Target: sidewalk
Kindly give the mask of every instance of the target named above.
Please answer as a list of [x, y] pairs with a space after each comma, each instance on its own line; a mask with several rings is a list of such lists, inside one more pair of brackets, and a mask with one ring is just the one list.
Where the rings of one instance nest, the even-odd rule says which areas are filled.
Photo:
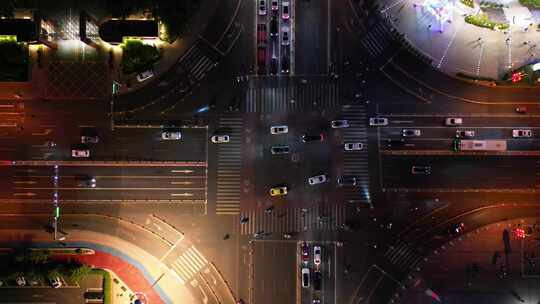
[[[182, 285], [173, 277], [164, 272], [158, 259], [133, 244], [112, 236], [94, 232], [73, 230], [68, 230], [69, 236], [69, 241], [65, 242], [67, 247], [84, 247], [94, 249], [99, 253], [94, 256], [80, 257], [81, 260], [97, 267], [107, 268], [115, 272], [128, 286], [132, 290], [137, 294], [142, 294], [152, 300], [147, 303], [178, 303], [177, 299], [182, 299], [183, 304], [193, 304], [198, 303], [186, 287]], [[50, 247], [57, 244], [51, 243], [51, 235], [43, 231], [29, 230], [1, 230], [0, 239], [10, 243], [3, 246], [17, 244], [23, 241], [31, 240], [33, 247]]]
[[[402, 303], [414, 303], [420, 304], [435, 303], [432, 298], [425, 293], [428, 288], [434, 291], [441, 299], [441, 303], [486, 303], [493, 304], [516, 303], [538, 303], [540, 299], [540, 290], [536, 287], [540, 282], [540, 275], [531, 273], [531, 269], [535, 269], [536, 256], [540, 256], [540, 250], [537, 244], [538, 230], [529, 237], [525, 238], [523, 243], [514, 233], [514, 228], [528, 223], [535, 224], [537, 219], [526, 219], [500, 222], [489, 225], [468, 233], [450, 242], [429, 257], [419, 273], [414, 273], [407, 282], [409, 289], [402, 297]], [[505, 246], [505, 237], [508, 241]]]

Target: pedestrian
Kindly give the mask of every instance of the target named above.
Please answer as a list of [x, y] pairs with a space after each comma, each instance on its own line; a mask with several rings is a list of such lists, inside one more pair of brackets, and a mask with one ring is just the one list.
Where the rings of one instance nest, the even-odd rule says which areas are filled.
[[223, 240], [226, 240], [230, 238], [230, 235], [229, 234], [225, 234], [223, 238]]

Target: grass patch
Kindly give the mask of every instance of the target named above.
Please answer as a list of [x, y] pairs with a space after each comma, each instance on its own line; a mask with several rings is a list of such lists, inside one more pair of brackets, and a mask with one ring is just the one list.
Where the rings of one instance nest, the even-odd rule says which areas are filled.
[[112, 291], [111, 278], [110, 273], [102, 269], [92, 269], [89, 273], [89, 274], [100, 275], [103, 277], [103, 299], [104, 304], [111, 304], [112, 302]]
[[149, 69], [161, 58], [161, 54], [155, 46], [143, 44], [140, 40], [127, 40], [123, 46], [122, 69], [124, 74], [130, 74], [136, 72], [140, 72]]
[[501, 23], [490, 21], [488, 15], [484, 13], [481, 13], [477, 15], [467, 15], [465, 18], [465, 22], [481, 27], [488, 28], [494, 30], [504, 30], [509, 28], [509, 24], [507, 23]]
[[27, 46], [14, 40], [0, 40], [0, 81], [5, 82], [21, 82], [28, 81], [28, 76], [29, 51]]

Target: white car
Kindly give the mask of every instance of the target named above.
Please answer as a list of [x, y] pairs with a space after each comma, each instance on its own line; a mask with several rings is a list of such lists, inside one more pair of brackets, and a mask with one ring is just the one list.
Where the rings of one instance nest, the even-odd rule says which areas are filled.
[[456, 130], [456, 137], [458, 138], [462, 137], [463, 138], [471, 138], [475, 137], [475, 131], [473, 130]]
[[153, 71], [151, 70], [146, 70], [146, 71], [139, 73], [136, 77], [139, 82], [143, 82], [148, 79], [153, 77], [154, 75]]
[[23, 276], [20, 276], [16, 277], [16, 282], [18, 286], [25, 286], [26, 284], [25, 278]]
[[314, 265], [319, 266], [321, 263], [321, 246], [316, 245], [312, 248], [314, 248]]
[[274, 135], [280, 134], [284, 134], [288, 133], [288, 126], [283, 125], [281, 126], [272, 126], [270, 129], [271, 134]]
[[290, 45], [290, 31], [288, 26], [284, 26], [283, 28], [282, 26], [282, 38], [281, 43], [283, 46], [287, 46]]
[[332, 121], [331, 122], [331, 127], [334, 128], [346, 128], [350, 126], [347, 120], [334, 120]]
[[462, 118], [446, 118], [445, 121], [445, 125], [448, 126], [453, 126], [462, 125], [463, 123], [463, 122]]
[[421, 130], [417, 129], [403, 129], [402, 132], [402, 136], [405, 137], [417, 137], [421, 135]]
[[308, 177], [308, 181], [309, 185], [315, 185], [323, 183], [327, 181], [327, 176], [324, 174], [321, 175], [313, 176], [309, 178]]
[[527, 129], [516, 129], [512, 130], [512, 136], [515, 138], [525, 138], [532, 137], [532, 131]]
[[62, 283], [59, 277], [55, 277], [55, 278], [51, 280], [51, 284], [53, 288], [58, 288], [62, 286]]
[[181, 138], [181, 132], [179, 131], [162, 131], [162, 136], [161, 136], [163, 140], [180, 140]]
[[301, 269], [302, 281], [302, 287], [304, 288], [308, 288], [310, 285], [310, 272], [309, 268], [305, 267]]
[[231, 140], [230, 139], [229, 135], [215, 135], [211, 137], [211, 141], [214, 143], [227, 143]]
[[374, 117], [369, 119], [369, 125], [372, 126], [384, 126], [388, 125], [388, 119], [386, 118], [376, 117]]
[[286, 1], [282, 2], [282, 19], [287, 20], [290, 18], [289, 6], [289, 2], [284, 2]]
[[72, 149], [72, 157], [77, 158], [88, 158], [90, 155], [90, 151], [87, 149]]
[[361, 143], [345, 143], [344, 146], [344, 150], [347, 151], [351, 151], [362, 150], [363, 148], [363, 144]]
[[266, 5], [266, 0], [259, 0], [259, 8], [258, 12], [260, 16], [265, 15], [267, 14]]

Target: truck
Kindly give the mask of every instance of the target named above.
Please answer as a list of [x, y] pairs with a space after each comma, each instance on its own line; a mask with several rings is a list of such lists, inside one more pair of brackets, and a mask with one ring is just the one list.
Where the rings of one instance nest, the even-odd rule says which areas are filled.
[[453, 149], [456, 151], [507, 151], [507, 140], [466, 140], [454, 139]]

